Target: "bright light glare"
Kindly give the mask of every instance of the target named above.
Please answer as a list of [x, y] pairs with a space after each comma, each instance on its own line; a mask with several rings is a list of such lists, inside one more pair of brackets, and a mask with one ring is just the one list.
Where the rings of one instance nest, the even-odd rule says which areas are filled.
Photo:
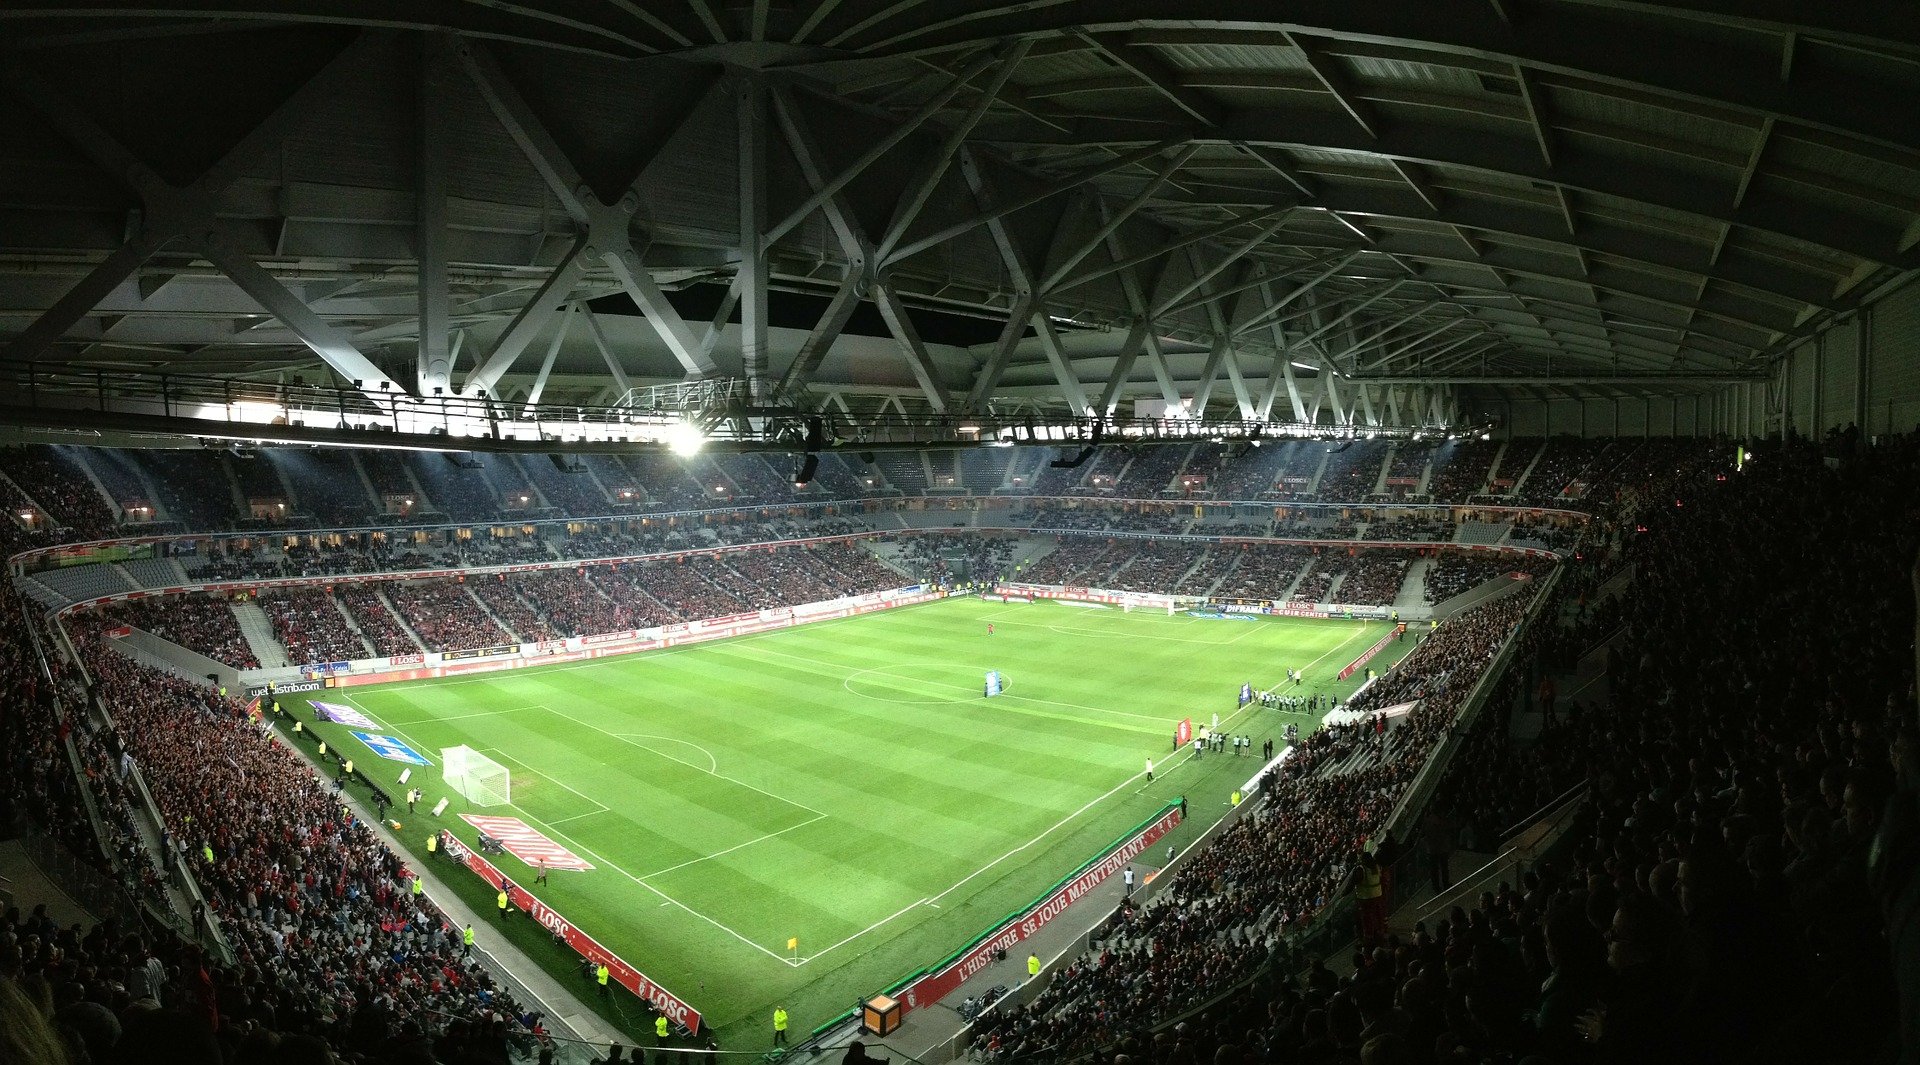
[[671, 451], [675, 454], [685, 457], [697, 454], [704, 445], [705, 439], [700, 430], [693, 424], [682, 422], [670, 427], [666, 433], [666, 440]]

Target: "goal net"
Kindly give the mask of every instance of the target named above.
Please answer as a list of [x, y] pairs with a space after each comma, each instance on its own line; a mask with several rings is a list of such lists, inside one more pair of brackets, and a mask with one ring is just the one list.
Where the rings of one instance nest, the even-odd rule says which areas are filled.
[[504, 805], [511, 802], [510, 774], [505, 767], [467, 746], [442, 749], [443, 778], [452, 789], [476, 806]]

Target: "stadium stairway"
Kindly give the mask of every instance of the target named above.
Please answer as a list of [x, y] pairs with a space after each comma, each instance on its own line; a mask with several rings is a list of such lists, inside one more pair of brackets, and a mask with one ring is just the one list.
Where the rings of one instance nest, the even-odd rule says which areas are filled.
[[489, 618], [517, 643], [526, 641], [530, 638], [515, 631], [506, 621], [493, 611], [489, 605], [467, 585], [461, 583], [460, 588], [481, 614]]
[[1509, 494], [1518, 498], [1524, 490], [1528, 480], [1540, 459], [1546, 452], [1550, 445], [1550, 438], [1543, 439], [1540, 447], [1533, 452], [1526, 465], [1509, 490]]
[[404, 615], [395, 606], [384, 590], [376, 588], [374, 593], [380, 602], [388, 611], [400, 629], [405, 633], [422, 652], [428, 651], [427, 646], [424, 641], [412, 627]]
[[1332, 452], [1323, 448], [1306, 491], [1308, 497], [1318, 493], [1322, 479], [1329, 463]]
[[371, 640], [365, 635], [356, 619], [336, 597], [328, 595], [327, 600], [331, 606], [342, 618], [346, 628], [361, 640], [366, 655], [375, 657], [376, 649]]
[[1339, 589], [1345, 582], [1348, 572], [1343, 569], [1340, 573], [1336, 574], [1320, 601], [1330, 603], [1340, 602], [1339, 595]]
[[256, 658], [263, 668], [273, 668], [295, 664], [290, 662], [287, 652], [274, 635], [270, 621], [262, 608], [255, 601], [233, 602], [230, 606], [242, 634]]
[[1424, 608], [1426, 604], [1427, 575], [1435, 562], [1432, 558], [1424, 556], [1418, 558], [1409, 566], [1400, 589], [1391, 606], [1395, 611], [1408, 611], [1414, 608]]
[[63, 928], [79, 924], [90, 927], [97, 923], [97, 918], [64, 891], [55, 878], [37, 863], [22, 839], [0, 840], [0, 886], [0, 901], [10, 907], [16, 907], [23, 913], [31, 913], [36, 906], [44, 905], [48, 916]]

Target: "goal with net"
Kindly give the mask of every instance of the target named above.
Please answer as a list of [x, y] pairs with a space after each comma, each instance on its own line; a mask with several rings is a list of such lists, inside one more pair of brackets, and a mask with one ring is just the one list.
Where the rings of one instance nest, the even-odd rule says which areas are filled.
[[510, 774], [505, 767], [466, 745], [442, 749], [443, 780], [456, 792], [476, 806], [506, 805], [511, 802]]

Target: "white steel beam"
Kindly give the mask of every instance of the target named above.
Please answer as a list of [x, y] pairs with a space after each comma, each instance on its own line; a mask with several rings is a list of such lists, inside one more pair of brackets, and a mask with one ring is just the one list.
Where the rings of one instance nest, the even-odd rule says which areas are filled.
[[939, 380], [937, 370], [906, 310], [896, 293], [882, 280], [875, 284], [873, 291], [876, 304], [907, 361], [909, 367], [934, 410], [942, 414], [947, 413], [951, 405], [945, 389]]
[[904, 260], [970, 231], [994, 219], [1015, 213], [1116, 171], [1128, 168], [1159, 156], [1168, 149], [1186, 147], [1185, 138], [1165, 141], [1117, 156], [1079, 172], [1044, 189], [980, 214], [949, 225], [931, 234], [896, 249], [886, 261], [893, 262]]
[[922, 175], [898, 202], [887, 231], [878, 245], [878, 260], [885, 261], [922, 211], [967, 138], [995, 101], [1005, 83], [1024, 58], [1033, 40], [1022, 37], [1013, 41], [1003, 49], [998, 68], [978, 97], [955, 125], [946, 134]]
[[[1155, 317], [1173, 314], [1238, 293], [1243, 288], [1231, 288], [1204, 293], [1198, 298], [1187, 300], [1190, 295], [1205, 288], [1216, 277], [1262, 245], [1270, 235], [1283, 226], [1286, 220], [1284, 215], [1261, 226], [1253, 235], [1232, 249], [1213, 265], [1204, 269], [1199, 269], [1199, 258], [1193, 249], [1189, 251], [1189, 257], [1196, 269], [1196, 276], [1157, 305], [1154, 310]], [[1241, 283], [1246, 287], [1257, 287], [1265, 283], [1264, 277]]]
[[[741, 348], [743, 371], [747, 379], [750, 402], [757, 407], [770, 402], [768, 316], [769, 263], [764, 233], [767, 221], [766, 85], [758, 73], [743, 73], [734, 84], [738, 167], [738, 232], [740, 263], [735, 284], [741, 308]], [[710, 360], [711, 348], [702, 344], [701, 352]]]
[[531, 416], [538, 405], [562, 345], [580, 308], [575, 304], [568, 307], [560, 314], [556, 329], [550, 341], [540, 368], [525, 401], [524, 416]]
[[872, 165], [890, 154], [894, 148], [945, 106], [966, 84], [993, 64], [997, 58], [991, 54], [981, 56], [957, 74], [946, 88], [932, 97], [891, 132], [873, 145], [852, 164], [831, 179], [785, 218], [765, 234], [768, 247], [775, 243]]
[[1236, 332], [1243, 333], [1279, 314], [1286, 306], [1310, 292], [1320, 284], [1336, 274], [1361, 253], [1358, 249], [1336, 253], [1309, 266], [1311, 268], [1325, 264], [1323, 268], [1311, 278], [1298, 284], [1295, 288], [1251, 318], [1234, 327]]
[[1100, 228], [1077, 247], [1065, 253], [1060, 262], [1053, 267], [1039, 286], [1039, 290], [1050, 295], [1058, 289], [1071, 270], [1096, 249], [1131, 216], [1147, 204], [1172, 177], [1200, 148], [1191, 144], [1164, 160], [1144, 188], [1131, 199], [1107, 216]]
[[[489, 53], [475, 42], [462, 40], [455, 52], [488, 108], [542, 178], [557, 200], [583, 231], [579, 255], [571, 255], [541, 289], [551, 299], [550, 308], [535, 324], [540, 326], [571, 294], [571, 286], [587, 262], [597, 262], [609, 268], [691, 379], [714, 373], [715, 365], [678, 312], [667, 301], [632, 247], [631, 220], [640, 203], [633, 189], [643, 177], [645, 165], [628, 183], [628, 191], [614, 204], [602, 202]], [[464, 391], [471, 395], [483, 388], [492, 390], [520, 352], [504, 347], [511, 328], [478, 371], [465, 381]], [[556, 280], [566, 280], [568, 291], [552, 292]]]
[[621, 361], [612, 348], [597, 317], [590, 307], [577, 303], [576, 310], [586, 323], [590, 336], [603, 359], [613, 379], [614, 388], [619, 396], [625, 396], [632, 388], [631, 381]]
[[416, 244], [419, 330], [416, 357], [416, 390], [423, 397], [452, 392], [449, 344], [450, 306], [447, 270], [448, 219], [447, 199], [449, 163], [453, 149], [451, 132], [445, 120], [455, 100], [450, 83], [456, 75], [451, 66], [447, 39], [437, 33], [422, 37], [416, 108], [418, 146], [415, 185], [415, 240]]

